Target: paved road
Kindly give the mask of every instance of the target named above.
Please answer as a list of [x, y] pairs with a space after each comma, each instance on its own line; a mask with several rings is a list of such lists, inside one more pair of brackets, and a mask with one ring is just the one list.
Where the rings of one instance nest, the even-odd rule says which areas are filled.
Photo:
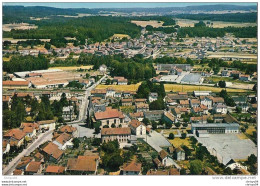
[[22, 157], [27, 156], [32, 152], [40, 145], [47, 141], [51, 140], [52, 136], [52, 134], [53, 130], [49, 130], [51, 131], [48, 131], [39, 135], [37, 140], [34, 141], [29, 147], [25, 149], [16, 157], [10, 162], [9, 163], [7, 167], [5, 167], [2, 174], [5, 175], [11, 175], [11, 174], [20, 161]]
[[84, 123], [86, 119], [87, 109], [89, 105], [89, 101], [88, 99], [91, 94], [91, 92], [96, 86], [100, 84], [103, 79], [106, 78], [107, 75], [104, 75], [100, 80], [88, 88], [86, 89], [84, 99], [83, 97], [82, 103], [79, 110], [79, 116], [77, 120], [70, 122], [66, 122], [69, 124], [79, 124]]

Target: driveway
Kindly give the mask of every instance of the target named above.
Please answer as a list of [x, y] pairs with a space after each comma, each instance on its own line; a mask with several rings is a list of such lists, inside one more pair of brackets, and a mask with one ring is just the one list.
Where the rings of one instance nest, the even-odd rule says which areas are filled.
[[27, 156], [32, 152], [40, 145], [47, 141], [51, 140], [52, 136], [52, 130], [46, 132], [45, 133], [41, 133], [38, 137], [38, 139], [33, 142], [29, 147], [25, 149], [9, 163], [3, 170], [2, 174], [5, 175], [11, 175], [11, 174], [20, 161], [22, 157]]
[[161, 134], [153, 130], [152, 131], [149, 135], [146, 136], [148, 137], [143, 140], [145, 141], [158, 152], [159, 152], [163, 149], [160, 147], [166, 147], [171, 146], [171, 145], [167, 139]]

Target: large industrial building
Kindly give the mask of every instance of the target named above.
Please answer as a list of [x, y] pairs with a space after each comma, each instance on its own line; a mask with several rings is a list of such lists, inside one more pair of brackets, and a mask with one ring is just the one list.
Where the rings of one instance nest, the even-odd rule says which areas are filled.
[[196, 135], [197, 131], [206, 131], [210, 134], [215, 134], [232, 133], [239, 133], [239, 124], [237, 123], [209, 123], [205, 124], [199, 123], [193, 123], [191, 126], [191, 131], [192, 131], [194, 135], [195, 133]]

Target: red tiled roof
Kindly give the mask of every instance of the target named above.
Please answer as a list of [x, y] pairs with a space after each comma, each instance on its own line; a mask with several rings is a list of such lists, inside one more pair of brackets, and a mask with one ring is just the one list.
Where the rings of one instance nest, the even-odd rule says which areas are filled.
[[55, 173], [59, 174], [64, 172], [65, 171], [65, 167], [61, 166], [53, 165], [49, 165], [46, 169], [47, 170], [44, 172], [48, 173]]
[[15, 96], [23, 98], [28, 96], [33, 97], [33, 93], [20, 92], [16, 92], [12, 94], [12, 96], [17, 95]]
[[17, 140], [20, 140], [25, 137], [26, 134], [21, 130], [19, 129], [12, 129], [8, 131], [4, 136], [5, 137], [11, 137]]
[[174, 168], [170, 168], [169, 173], [169, 175], [180, 175], [180, 171], [179, 173], [178, 169]]
[[138, 112], [134, 113], [129, 113], [129, 115], [133, 118], [139, 117], [143, 117], [144, 116], [143, 112]]
[[168, 156], [168, 154], [165, 150], [161, 150], [159, 153], [159, 155], [162, 160], [166, 157]]
[[102, 128], [101, 131], [101, 135], [121, 135], [126, 134], [130, 135], [131, 133], [131, 129], [127, 127], [125, 128]]
[[6, 102], [10, 101], [10, 98], [12, 97], [5, 95], [2, 96], [2, 101], [5, 102]]
[[71, 139], [71, 135], [67, 134], [68, 133], [64, 133], [62, 134], [58, 137], [57, 137], [55, 141], [56, 141], [63, 145], [68, 141]]
[[65, 132], [66, 133], [72, 133], [77, 130], [75, 129], [77, 128], [67, 125], [62, 127], [58, 130], [63, 133]]
[[108, 107], [107, 109], [106, 107], [106, 111], [102, 112], [96, 112], [95, 115], [96, 120], [108, 119], [113, 118], [124, 118], [124, 117], [123, 113], [117, 110], [118, 109], [113, 109]]
[[28, 86], [29, 84], [29, 82], [27, 81], [5, 81], [1, 82], [4, 83], [1, 85], [6, 86]]
[[41, 164], [41, 162], [37, 162], [34, 161], [30, 162], [26, 168], [26, 170], [24, 171], [28, 172], [32, 172], [37, 173], [40, 168]]
[[13, 171], [13, 175], [22, 175], [23, 171], [18, 169], [16, 169]]
[[134, 161], [132, 161], [132, 162], [124, 164], [123, 166], [123, 170], [126, 171], [131, 171], [140, 172], [141, 170], [142, 164], [140, 163], [138, 163]]
[[187, 100], [180, 100], [180, 104], [183, 105], [189, 105], [189, 101]]
[[152, 171], [154, 170], [149, 170], [147, 173], [147, 175], [169, 175], [169, 171], [167, 170], [156, 170]]
[[33, 133], [34, 129], [33, 127], [24, 127], [23, 130], [23, 132], [28, 133]]
[[94, 172], [95, 172], [97, 167], [97, 163], [96, 161], [100, 158], [97, 156], [79, 156], [77, 159], [75, 158], [68, 159], [67, 166], [67, 170], [81, 171]]
[[221, 97], [213, 97], [213, 103], [217, 103], [215, 102], [220, 103], [224, 103], [224, 99]]
[[129, 123], [132, 127], [136, 128], [141, 125], [145, 125], [143, 123], [137, 120], [133, 120]]
[[56, 159], [59, 159], [63, 153], [63, 151], [58, 148], [58, 146], [51, 142], [43, 149], [44, 152]]

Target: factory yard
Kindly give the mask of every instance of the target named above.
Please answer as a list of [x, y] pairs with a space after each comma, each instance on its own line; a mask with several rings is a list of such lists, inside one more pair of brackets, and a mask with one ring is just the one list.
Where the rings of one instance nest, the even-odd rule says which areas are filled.
[[64, 71], [69, 70], [76, 70], [83, 69], [83, 70], [87, 69], [88, 70], [93, 68], [93, 65], [89, 65], [85, 66], [73, 66], [59, 67], [51, 67], [48, 69], [53, 69], [66, 70]]
[[209, 138], [197, 138], [198, 142], [202, 143], [208, 150], [211, 154], [216, 156], [221, 163], [226, 164], [230, 161], [230, 159], [238, 160], [242, 160], [247, 159], [247, 157], [253, 154], [257, 155], [257, 147], [251, 140], [247, 139], [240, 139], [238, 135], [239, 134], [209, 134]]
[[95, 88], [97, 89], [101, 89], [112, 88], [116, 90], [125, 91], [137, 91], [138, 88], [141, 84], [141, 82], [140, 82], [136, 84], [126, 85], [99, 85]]

